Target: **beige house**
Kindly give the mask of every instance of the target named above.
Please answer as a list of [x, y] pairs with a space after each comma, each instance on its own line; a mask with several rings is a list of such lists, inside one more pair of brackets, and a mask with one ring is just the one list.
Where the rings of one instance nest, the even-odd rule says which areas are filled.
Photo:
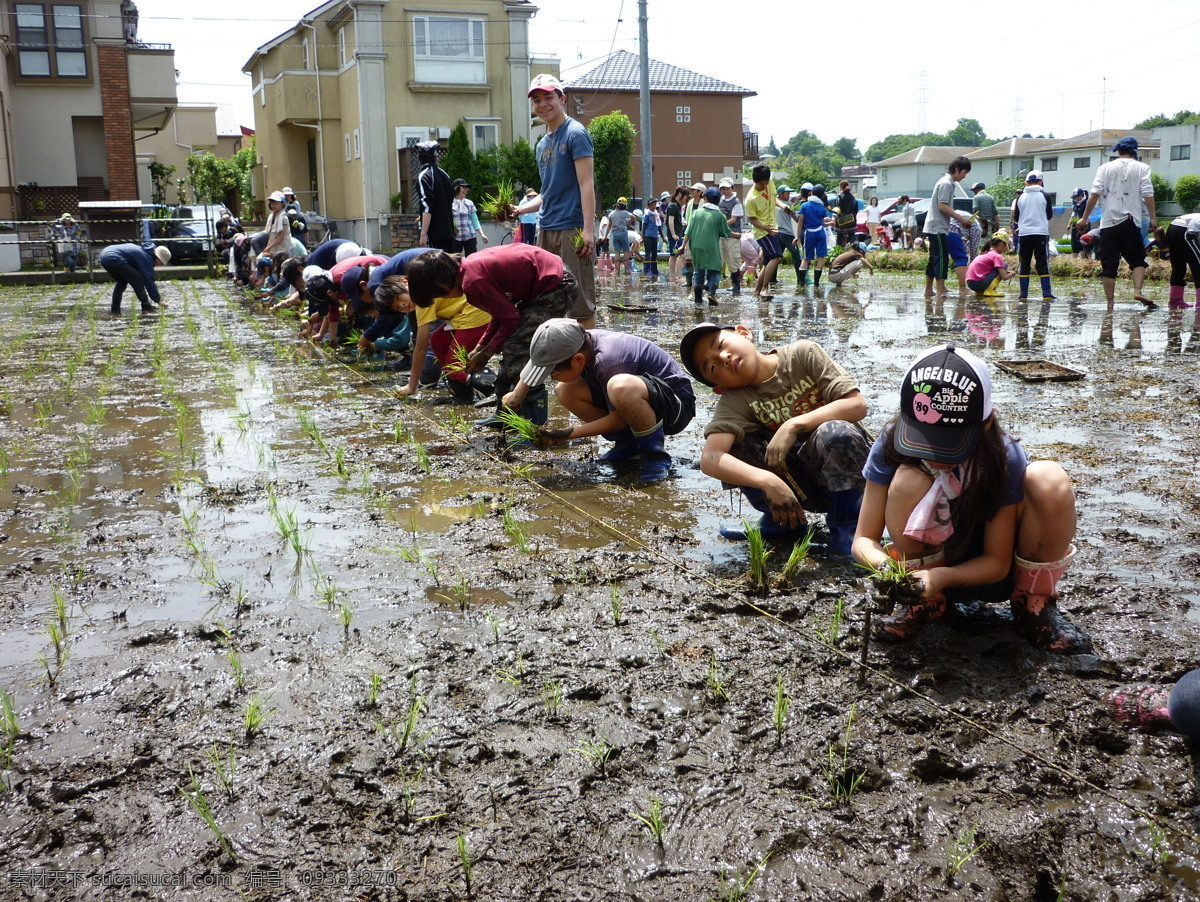
[[231, 107], [224, 108], [209, 104], [180, 104], [163, 128], [138, 139], [136, 143], [139, 194], [144, 201], [149, 202], [152, 196], [150, 165], [156, 163], [175, 167], [165, 202], [173, 204], [179, 202], [176, 181], [187, 176], [187, 157], [193, 153], [211, 153], [220, 157], [230, 157], [243, 147], [243, 131], [236, 123], [235, 113]]
[[262, 166], [255, 192], [261, 197], [286, 185], [294, 188], [301, 205], [337, 221], [339, 234], [373, 247], [385, 246], [392, 195], [404, 192], [403, 209], [410, 209], [411, 145], [433, 139], [445, 141], [458, 121], [464, 120], [475, 151], [534, 135], [526, 92], [534, 70], [558, 73], [558, 61], [552, 58], [532, 59], [528, 44], [528, 25], [538, 8], [525, 0], [439, 0], [438, 5], [414, 6], [394, 0], [331, 0], [306, 14], [297, 24], [255, 51], [242, 68], [253, 80], [257, 148]]
[[0, 177], [0, 218], [51, 219], [64, 212], [77, 213], [79, 201], [137, 200], [139, 195], [134, 139], [162, 128], [177, 106], [174, 55], [170, 45], [150, 44], [139, 39], [136, 6], [131, 0], [80, 0], [76, 2], [0, 0], [4, 62], [0, 75], [0, 116], [3, 120]]

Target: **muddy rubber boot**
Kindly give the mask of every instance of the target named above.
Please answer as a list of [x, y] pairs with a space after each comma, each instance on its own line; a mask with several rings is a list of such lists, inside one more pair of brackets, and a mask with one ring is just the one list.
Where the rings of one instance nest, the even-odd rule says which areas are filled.
[[1066, 619], [1057, 607], [1056, 585], [1063, 572], [1068, 568], [1076, 553], [1076, 547], [1072, 544], [1063, 558], [1054, 562], [1030, 562], [1014, 554], [1014, 570], [1015, 586], [1009, 600], [1016, 630], [1036, 648], [1071, 655], [1091, 653], [1092, 641], [1086, 632]]
[[661, 420], [650, 431], [642, 433], [633, 433], [641, 460], [640, 479], [648, 483], [658, 483], [668, 478], [672, 461], [670, 455], [665, 452], [665, 435]]
[[467, 382], [461, 382], [450, 379], [447, 384], [456, 403], [463, 404], [471, 404], [475, 396], [474, 391]]
[[946, 613], [947, 602], [945, 596], [939, 593], [934, 599], [904, 606], [897, 614], [877, 617], [873, 627], [873, 634], [877, 640], [885, 642], [906, 642], [914, 638], [925, 624], [942, 617]]
[[703, 286], [693, 286], [693, 291], [694, 303], [697, 305], [701, 305], [704, 303]]
[[111, 305], [110, 312], [113, 315], [121, 315], [121, 305], [120, 301], [113, 301]]
[[615, 443], [612, 447], [597, 459], [605, 463], [619, 463], [628, 461], [637, 457], [639, 453], [638, 443], [631, 430], [627, 428], [619, 432], [603, 434], [602, 438]]
[[855, 535], [864, 489], [857, 488], [830, 493], [831, 503], [830, 509], [826, 516], [826, 527], [828, 534], [824, 557], [836, 560], [849, 561], [851, 557], [851, 548]]
[[732, 284], [731, 295], [735, 297], [740, 296], [742, 284], [742, 273], [739, 271], [731, 274], [731, 280]]
[[800, 273], [798, 280], [798, 287], [802, 288], [807, 286], [808, 282], [808, 269], [802, 269], [798, 272]]
[[1052, 294], [1051, 285], [1051, 279], [1049, 275], [1040, 276], [1040, 280], [1042, 292], [1042, 297], [1043, 301], [1055, 300], [1057, 298]]
[[813, 275], [813, 283], [814, 289], [819, 288], [822, 274], [823, 270], [819, 268], [814, 270]]

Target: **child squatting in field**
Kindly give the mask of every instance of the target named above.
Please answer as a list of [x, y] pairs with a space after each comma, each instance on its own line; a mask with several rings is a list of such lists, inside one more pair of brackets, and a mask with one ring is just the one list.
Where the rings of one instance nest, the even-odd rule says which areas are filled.
[[[1009, 602], [1017, 631], [1039, 649], [1077, 655], [1091, 651], [1090, 637], [1058, 612], [1056, 584], [1075, 556], [1076, 509], [1070, 478], [1057, 462], [1029, 462], [1020, 444], [1003, 430], [992, 407], [990, 374], [985, 363], [964, 349], [945, 344], [922, 353], [911, 365], [901, 384], [899, 414], [879, 433], [863, 471], [866, 483], [853, 550], [856, 561], [877, 570], [890, 559], [900, 561], [922, 584], [923, 596], [897, 614], [876, 620], [875, 635], [886, 642], [911, 640], [927, 622], [943, 617], [949, 604], [960, 601]], [[883, 545], [884, 528], [892, 541]]]
[[695, 416], [695, 399], [691, 382], [672, 358], [654, 343], [635, 335], [596, 329], [586, 330], [574, 319], [556, 317], [541, 324], [535, 331], [518, 387], [541, 385], [548, 376], [555, 380], [557, 399], [583, 423], [569, 428], [539, 429], [538, 447], [548, 448], [571, 439], [600, 435], [616, 444], [599, 459], [610, 464], [640, 458], [640, 479], [653, 483], [667, 479], [672, 459], [664, 449], [665, 436], [680, 433]]
[[[869, 409], [853, 379], [815, 342], [803, 340], [764, 353], [755, 346], [746, 327], [704, 323], [692, 328], [681, 340], [680, 358], [689, 374], [721, 395], [706, 430], [700, 470], [728, 485], [740, 487], [748, 502], [763, 514], [758, 525], [766, 538], [782, 539], [806, 528], [805, 510], [826, 512], [829, 555], [849, 556], [864, 485], [862, 469], [870, 447], [870, 437], [860, 423]], [[744, 529], [725, 526], [720, 536], [736, 540], [746, 538]]]

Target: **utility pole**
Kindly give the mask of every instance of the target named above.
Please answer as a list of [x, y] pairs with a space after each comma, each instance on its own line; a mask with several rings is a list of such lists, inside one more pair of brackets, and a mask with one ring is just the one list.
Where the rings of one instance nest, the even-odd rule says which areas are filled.
[[651, 101], [649, 75], [647, 0], [639, 0], [640, 100], [641, 183], [642, 203], [644, 208], [653, 191], [653, 167], [651, 121]]

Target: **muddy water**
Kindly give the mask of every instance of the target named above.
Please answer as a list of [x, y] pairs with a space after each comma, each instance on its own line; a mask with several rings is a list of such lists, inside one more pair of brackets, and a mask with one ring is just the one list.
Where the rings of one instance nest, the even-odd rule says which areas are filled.
[[[806, 296], [787, 278], [771, 305], [729, 298], [699, 309], [676, 288], [609, 278], [603, 300], [655, 308], [641, 313], [602, 309], [601, 325], [640, 333], [673, 350], [686, 327], [710, 317], [745, 323], [767, 345], [816, 338], [860, 380], [876, 430], [898, 403], [899, 375], [929, 343], [953, 340], [992, 361], [1044, 358], [1087, 374], [1080, 382], [1031, 384], [996, 372], [994, 403], [1032, 455], [1062, 460], [1077, 481], [1080, 558], [1064, 582], [1064, 607], [1094, 633], [1098, 655], [1068, 662], [1034, 652], [1003, 627], [982, 632], [937, 625], [908, 647], [870, 650], [871, 673], [858, 682], [864, 584], [852, 567], [807, 561], [791, 588], [749, 600], [744, 590], [745, 549], [714, 539], [717, 526], [748, 513], [696, 467], [703, 423], [715, 397], [701, 391], [698, 421], [672, 441], [674, 478], [653, 488], [596, 463], [591, 442], [548, 453], [504, 449], [469, 425], [476, 412], [428, 397], [403, 405], [386, 391], [397, 375], [372, 364], [358, 374], [294, 341], [291, 331], [218, 283], [167, 284], [164, 314], [113, 319], [98, 288], [5, 290], [0, 321], [5, 374], [0, 539], [0, 683], [14, 698], [18, 724], [0, 806], [0, 875], [11, 898], [131, 898], [130, 881], [179, 880], [183, 897], [450, 899], [468, 895], [457, 840], [464, 837], [473, 897], [492, 899], [732, 899], [759, 865], [749, 899], [1191, 899], [1200, 896], [1195, 846], [1196, 757], [1178, 735], [1129, 733], [1104, 714], [1104, 695], [1124, 683], [1168, 683], [1197, 664], [1197, 340], [1192, 313], [1119, 311], [1106, 319], [1095, 284], [1060, 282], [1054, 304], [925, 302], [915, 277], [875, 277]], [[652, 798], [662, 802], [662, 844], [633, 816], [648, 815]], [[193, 777], [230, 852], [196, 810]], [[248, 735], [244, 710], [259, 699], [267, 720]], [[776, 730], [773, 707], [780, 680], [791, 701]]]

